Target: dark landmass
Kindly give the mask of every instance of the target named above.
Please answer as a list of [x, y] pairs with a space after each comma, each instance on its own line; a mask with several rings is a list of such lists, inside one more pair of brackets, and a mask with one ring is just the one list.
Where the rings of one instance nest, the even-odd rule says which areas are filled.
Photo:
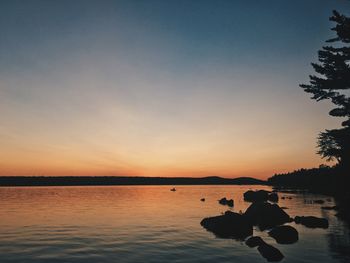
[[247, 177], [243, 177], [231, 179], [218, 177], [214, 176], [210, 177], [197, 178], [179, 177], [135, 177], [113, 176], [61, 176], [57, 177], [35, 176], [4, 176], [0, 178], [0, 186], [83, 186], [122, 185], [266, 185], [266, 181], [256, 179]]
[[268, 184], [272, 186], [279, 191], [290, 191], [290, 189], [296, 190], [305, 190], [312, 193], [324, 194], [333, 196], [337, 204], [337, 216], [350, 223], [350, 211], [349, 207], [350, 199], [350, 171], [340, 168], [336, 166], [332, 167], [324, 166], [317, 168], [296, 170], [292, 172], [283, 174], [277, 174], [268, 179]]
[[302, 169], [287, 173], [283, 174], [276, 174], [267, 180], [268, 184], [280, 189], [287, 188], [305, 189], [311, 192], [332, 195], [343, 195], [348, 192], [349, 192], [350, 180], [349, 172], [341, 170], [336, 167], [321, 166], [320, 168]]

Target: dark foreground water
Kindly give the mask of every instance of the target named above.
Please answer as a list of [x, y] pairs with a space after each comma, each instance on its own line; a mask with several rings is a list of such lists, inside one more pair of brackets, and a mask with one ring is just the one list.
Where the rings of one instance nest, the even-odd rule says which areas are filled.
[[[220, 239], [200, 226], [200, 221], [205, 217], [218, 215], [229, 208], [218, 204], [217, 200], [222, 197], [234, 198], [235, 204], [233, 211], [245, 210], [249, 204], [242, 200], [243, 193], [249, 189], [271, 189], [267, 187], [251, 186], [178, 186], [176, 192], [170, 192], [170, 186], [113, 186], [111, 187], [66, 187], [0, 188], [0, 262], [87, 262], [250, 262], [265, 262], [256, 249], [247, 247], [243, 242], [227, 239]], [[262, 236], [269, 243], [279, 248], [285, 256], [284, 262], [350, 262], [350, 239], [349, 228], [334, 215], [335, 211], [325, 211], [320, 209], [321, 205], [308, 203], [309, 199], [327, 199], [327, 197], [307, 194], [280, 194], [280, 196], [291, 196], [292, 199], [280, 200], [279, 205], [289, 207], [287, 211], [291, 216], [300, 215], [313, 215], [328, 218], [331, 226], [327, 229], [310, 229], [291, 223], [299, 232], [299, 241], [291, 245], [279, 245], [263, 231], [255, 230], [254, 234]], [[333, 205], [333, 199], [324, 205]], [[207, 198], [204, 203], [199, 200], [203, 197]]]

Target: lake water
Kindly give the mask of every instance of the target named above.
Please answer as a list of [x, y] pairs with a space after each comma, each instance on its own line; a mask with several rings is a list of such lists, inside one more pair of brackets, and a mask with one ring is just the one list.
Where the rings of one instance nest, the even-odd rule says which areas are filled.
[[[93, 187], [28, 187], [0, 188], [0, 262], [87, 262], [250, 262], [265, 262], [256, 249], [247, 247], [244, 243], [230, 239], [220, 239], [200, 226], [200, 221], [205, 217], [218, 215], [229, 208], [216, 202], [220, 197], [234, 198], [235, 204], [233, 211], [245, 210], [250, 204], [242, 200], [243, 193], [250, 189], [271, 189], [264, 186], [176, 186], [177, 192], [170, 192], [171, 186], [121, 186]], [[306, 194], [280, 194], [280, 196], [292, 196], [291, 200], [287, 199], [279, 201], [279, 205], [289, 207], [286, 211], [290, 216], [301, 215], [313, 215], [327, 218], [330, 223], [329, 229], [310, 229], [291, 223], [299, 232], [299, 241], [291, 245], [279, 245], [265, 233], [255, 229], [254, 234], [262, 236], [266, 242], [280, 249], [285, 257], [284, 262], [350, 262], [350, 235], [348, 226], [335, 216], [335, 212], [321, 210], [321, 205], [308, 203], [308, 200], [325, 199], [328, 197]], [[332, 200], [324, 204], [328, 206], [334, 205]], [[199, 201], [203, 197], [207, 198], [205, 202]]]

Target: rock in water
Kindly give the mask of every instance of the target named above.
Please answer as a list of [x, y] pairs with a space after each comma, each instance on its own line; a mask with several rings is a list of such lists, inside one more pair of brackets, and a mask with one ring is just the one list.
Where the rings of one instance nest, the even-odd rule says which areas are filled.
[[285, 223], [293, 221], [288, 214], [276, 204], [272, 204], [264, 202], [255, 202], [250, 205], [244, 214], [244, 215], [251, 224], [256, 225], [262, 230], [280, 225]]
[[225, 205], [229, 205], [227, 206], [233, 207], [234, 203], [233, 199], [226, 199], [226, 197], [223, 197], [225, 198], [221, 198], [218, 202], [219, 202], [219, 204]]
[[233, 199], [229, 199], [231, 200], [227, 200], [226, 204], [231, 207], [235, 206], [234, 205], [234, 203]]
[[327, 219], [323, 218], [319, 218], [314, 216], [296, 216], [294, 219], [295, 223], [297, 224], [301, 224], [307, 227], [312, 228], [328, 228], [329, 224]]
[[201, 221], [201, 225], [209, 231], [213, 232], [217, 236], [223, 238], [227, 238], [244, 239], [249, 236], [253, 235], [253, 229], [252, 225], [248, 222], [244, 216], [233, 212], [228, 211], [223, 215], [213, 217], [205, 218]]
[[273, 262], [281, 261], [284, 257], [282, 253], [276, 248], [266, 243], [262, 238], [257, 236], [252, 236], [254, 237], [250, 237], [246, 242], [246, 245], [252, 248], [253, 247], [258, 247], [258, 250], [261, 255], [268, 261]]
[[251, 247], [256, 247], [263, 243], [264, 242], [261, 237], [256, 236], [252, 236], [254, 237], [250, 237], [248, 240], [247, 239], [245, 243], [247, 246], [253, 248]]
[[244, 200], [249, 202], [253, 202], [266, 201], [268, 200], [269, 193], [271, 192], [263, 190], [254, 191], [250, 190], [244, 193]]
[[218, 202], [220, 203], [218, 204], [226, 205], [227, 201], [228, 200], [224, 197], [225, 198], [221, 198]]
[[284, 257], [282, 253], [276, 248], [268, 244], [263, 241], [258, 247], [258, 250], [262, 256], [270, 262], [276, 262], [281, 261]]
[[272, 202], [278, 202], [279, 198], [277, 193], [275, 192], [272, 193], [268, 195], [268, 200]]
[[279, 226], [272, 229], [268, 234], [275, 239], [277, 243], [282, 244], [292, 244], [298, 241], [298, 234], [297, 230], [293, 227], [288, 225], [283, 225], [285, 226]]

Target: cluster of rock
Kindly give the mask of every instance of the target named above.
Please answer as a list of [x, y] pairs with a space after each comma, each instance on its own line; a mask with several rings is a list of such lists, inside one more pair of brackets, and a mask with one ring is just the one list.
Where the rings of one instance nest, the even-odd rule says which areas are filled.
[[[261, 237], [253, 236], [253, 226], [258, 226], [260, 230], [265, 230], [270, 229], [268, 234], [280, 244], [292, 244], [298, 241], [299, 237], [298, 232], [294, 227], [285, 224], [293, 221], [297, 224], [301, 224], [307, 227], [313, 228], [317, 227], [324, 228], [328, 228], [328, 220], [323, 218], [319, 218], [311, 216], [305, 216], [301, 217], [297, 216], [293, 219], [277, 204], [267, 202], [278, 202], [278, 197], [277, 193], [261, 190], [257, 191], [249, 191], [244, 194], [244, 199], [252, 203], [244, 213], [236, 213], [231, 211], [227, 211], [222, 215], [205, 218], [201, 221], [201, 225], [209, 231], [213, 232], [217, 237], [243, 240], [249, 237], [245, 244], [250, 247], [256, 247], [261, 255], [269, 261], [279, 261], [283, 259], [283, 254], [276, 248], [266, 243]], [[228, 200], [233, 207], [233, 201], [223, 198], [218, 203], [228, 205]]]
[[276, 248], [266, 243], [262, 238], [257, 236], [252, 236], [254, 237], [250, 237], [246, 242], [246, 245], [252, 248], [256, 246], [259, 252], [263, 257], [269, 261], [281, 261], [284, 257], [284, 255]]
[[275, 192], [270, 192], [265, 190], [261, 190], [255, 191], [250, 190], [244, 193], [244, 200], [249, 202], [268, 201], [274, 202], [278, 202], [278, 194]]
[[218, 204], [225, 205], [232, 207], [234, 206], [234, 202], [233, 199], [226, 199], [226, 197], [223, 197], [225, 198], [221, 198], [218, 202], [220, 203]]

